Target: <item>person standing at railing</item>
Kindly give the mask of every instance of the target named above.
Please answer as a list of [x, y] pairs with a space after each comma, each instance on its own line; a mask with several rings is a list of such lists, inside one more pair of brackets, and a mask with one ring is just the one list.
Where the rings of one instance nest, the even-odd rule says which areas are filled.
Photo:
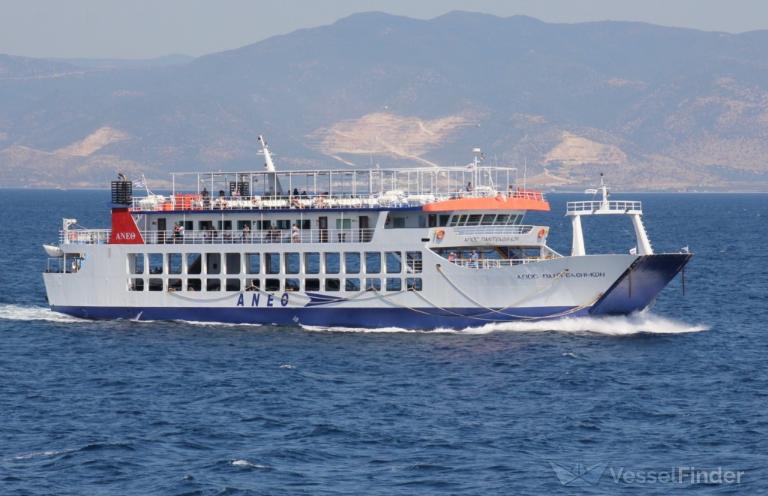
[[242, 229], [242, 238], [243, 242], [248, 242], [250, 237], [250, 226], [247, 224], [245, 224]]
[[473, 249], [470, 256], [471, 264], [471, 266], [475, 268], [479, 268], [479, 254], [477, 250]]
[[448, 256], [448, 258], [447, 258], [449, 262], [454, 263], [456, 259], [457, 254], [453, 251], [451, 251]]
[[297, 243], [301, 242], [301, 234], [299, 229], [297, 225], [293, 223], [291, 230], [291, 239], [293, 243]]
[[179, 223], [175, 223], [173, 229], [173, 242], [176, 244], [181, 243], [183, 226]]
[[202, 191], [201, 193], [201, 197], [204, 210], [210, 208], [210, 196], [208, 191], [206, 187], [204, 186]]

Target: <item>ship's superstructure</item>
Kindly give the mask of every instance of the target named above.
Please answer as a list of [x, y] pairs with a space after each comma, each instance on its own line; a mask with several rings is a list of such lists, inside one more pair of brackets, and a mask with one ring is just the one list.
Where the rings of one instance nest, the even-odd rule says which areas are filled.
[[[572, 253], [566, 257], [547, 247], [548, 227], [523, 223], [527, 211], [549, 211], [549, 204], [541, 193], [517, 187], [516, 169], [482, 166], [478, 154], [468, 167], [396, 169], [277, 171], [266, 143], [261, 138], [266, 164], [265, 171], [172, 174], [172, 192], [134, 196], [132, 182], [124, 178], [112, 183], [112, 229], [83, 229], [72, 219], [64, 219], [58, 245], [45, 246], [50, 258], [44, 277], [49, 303], [54, 310], [85, 318], [201, 321], [358, 327], [459, 328], [513, 320], [628, 313], [646, 308], [691, 257], [690, 253], [654, 254], [643, 225], [641, 202], [611, 201], [603, 183], [599, 200], [567, 204], [573, 227]], [[580, 219], [582, 215], [630, 215], [638, 244], [628, 254], [586, 255]]]

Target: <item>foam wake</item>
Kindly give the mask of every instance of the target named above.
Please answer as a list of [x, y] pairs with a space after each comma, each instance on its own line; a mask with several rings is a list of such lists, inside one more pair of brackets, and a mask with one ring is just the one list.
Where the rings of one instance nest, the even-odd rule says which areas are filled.
[[0, 320], [33, 321], [45, 321], [65, 323], [80, 322], [84, 322], [84, 320], [80, 319], [64, 314], [53, 311], [46, 307], [17, 305], [13, 304], [4, 304], [0, 306]]
[[611, 336], [624, 336], [642, 334], [676, 334], [700, 332], [709, 330], [709, 326], [698, 324], [689, 324], [646, 312], [642, 312], [626, 316], [586, 317], [565, 318], [553, 320], [529, 321], [519, 321], [503, 323], [492, 323], [477, 327], [470, 327], [458, 330], [452, 329], [416, 330], [393, 327], [379, 328], [320, 327], [312, 326], [301, 326], [308, 331], [319, 332], [323, 331], [339, 332], [384, 333], [418, 333], [487, 334], [498, 332], [552, 332], [582, 334], [595, 334]]
[[239, 459], [229, 462], [234, 466], [244, 468], [268, 469], [267, 465], [256, 464], [244, 459]]

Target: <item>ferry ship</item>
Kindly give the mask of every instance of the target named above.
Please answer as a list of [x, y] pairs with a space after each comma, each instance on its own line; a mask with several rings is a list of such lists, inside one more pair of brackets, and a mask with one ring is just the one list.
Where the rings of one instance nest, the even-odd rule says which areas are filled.
[[[568, 202], [566, 212], [572, 222], [572, 250], [564, 256], [547, 245], [549, 227], [524, 224], [526, 212], [548, 212], [551, 207], [542, 193], [519, 187], [515, 168], [484, 166], [478, 148], [469, 166], [395, 169], [277, 171], [267, 143], [259, 136], [265, 161], [264, 171], [171, 173], [171, 193], [133, 195], [134, 183], [121, 175], [111, 186], [111, 229], [85, 229], [74, 219], [63, 219], [58, 244], [43, 246], [50, 257], [43, 277], [51, 310], [86, 319], [176, 320], [246, 324], [285, 324], [330, 327], [467, 328], [493, 323], [597, 315], [627, 314], [646, 308], [693, 256], [686, 248], [677, 253], [655, 254], [642, 221], [641, 201], [612, 201], [603, 180], [590, 201]], [[587, 254], [582, 229], [582, 216], [628, 215], [634, 227], [636, 245], [625, 254]]]

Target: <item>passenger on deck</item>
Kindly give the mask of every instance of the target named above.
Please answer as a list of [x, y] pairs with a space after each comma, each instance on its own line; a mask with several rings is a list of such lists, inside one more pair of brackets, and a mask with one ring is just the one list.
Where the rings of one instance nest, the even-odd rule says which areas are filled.
[[448, 261], [452, 263], [455, 262], [457, 254], [453, 251], [451, 251], [447, 257]]
[[293, 243], [297, 243], [301, 242], [301, 234], [299, 229], [297, 225], [293, 223], [291, 230], [291, 239]]
[[479, 254], [477, 250], [473, 249], [470, 256], [471, 264], [471, 266], [475, 268], [479, 268]]

